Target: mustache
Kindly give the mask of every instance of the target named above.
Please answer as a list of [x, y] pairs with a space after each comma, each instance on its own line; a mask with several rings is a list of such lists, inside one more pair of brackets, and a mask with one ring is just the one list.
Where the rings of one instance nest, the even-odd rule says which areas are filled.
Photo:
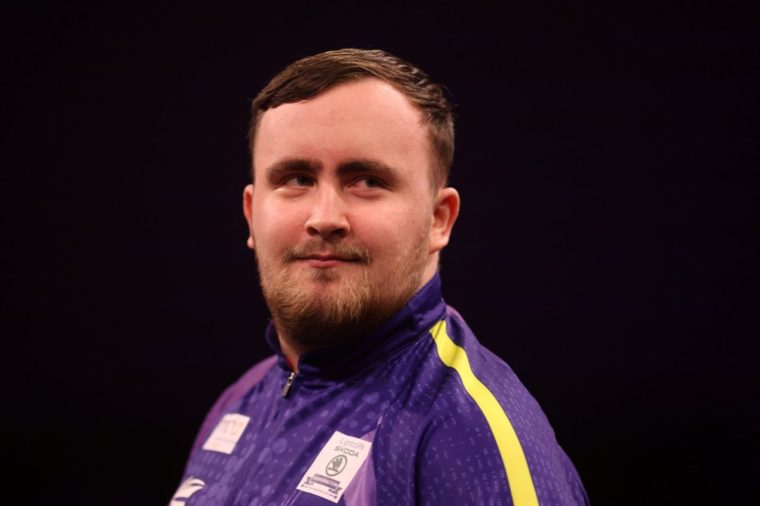
[[335, 257], [341, 260], [369, 264], [372, 259], [368, 250], [358, 245], [351, 245], [339, 242], [337, 243], [329, 243], [317, 240], [309, 242], [305, 244], [288, 248], [284, 251], [283, 255], [285, 262], [290, 262], [301, 259], [314, 256], [326, 256]]

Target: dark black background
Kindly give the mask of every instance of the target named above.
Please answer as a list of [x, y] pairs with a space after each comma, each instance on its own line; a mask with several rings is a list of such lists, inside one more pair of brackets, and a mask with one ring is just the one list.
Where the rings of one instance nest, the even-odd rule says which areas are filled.
[[752, 345], [757, 336], [757, 187], [751, 178], [758, 169], [758, 48], [752, 16], [726, 2], [719, 8], [703, 3], [601, 7], [588, 5], [487, 8], [474, 4], [399, 5], [314, 2], [227, 9], [172, 5], [4, 8], [2, 16], [1, 140], [3, 409], [3, 504], [166, 504], [177, 485], [192, 438], [210, 404], [226, 385], [269, 352], [261, 339], [266, 318], [241, 211], [241, 191], [247, 179], [246, 133], [249, 101], [274, 73], [298, 57], [337, 47], [383, 48], [418, 64], [448, 87], [457, 106], [457, 153], [452, 181], [463, 197], [463, 210], [443, 263], [444, 294], [487, 345], [506, 359], [546, 410], [560, 442], [575, 461], [594, 504], [725, 504], [757, 495], [757, 367]]

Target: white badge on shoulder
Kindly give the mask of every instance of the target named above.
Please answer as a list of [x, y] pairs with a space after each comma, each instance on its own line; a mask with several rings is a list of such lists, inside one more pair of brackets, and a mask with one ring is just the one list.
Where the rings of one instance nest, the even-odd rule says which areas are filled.
[[201, 448], [205, 450], [214, 451], [226, 454], [231, 454], [250, 420], [250, 417], [235, 413], [224, 415]]
[[336, 431], [322, 449], [303, 477], [297, 489], [329, 500], [337, 504], [341, 497], [369, 455], [372, 443], [358, 438], [346, 435], [340, 432]]

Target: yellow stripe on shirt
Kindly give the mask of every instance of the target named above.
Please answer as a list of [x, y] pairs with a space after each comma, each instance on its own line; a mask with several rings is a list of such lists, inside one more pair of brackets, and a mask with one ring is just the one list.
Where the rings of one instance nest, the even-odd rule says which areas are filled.
[[446, 331], [446, 322], [442, 320], [432, 327], [431, 332], [439, 355], [443, 363], [457, 372], [463, 383], [465, 389], [482, 411], [493, 434], [503, 462], [514, 505], [519, 506], [538, 506], [538, 501], [526, 458], [516, 433], [506, 414], [493, 394], [473, 373], [468, 358], [464, 349], [453, 342]]

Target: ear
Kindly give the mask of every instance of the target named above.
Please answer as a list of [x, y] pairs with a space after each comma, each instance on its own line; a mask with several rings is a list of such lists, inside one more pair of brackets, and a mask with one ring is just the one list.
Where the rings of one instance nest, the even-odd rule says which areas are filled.
[[249, 228], [249, 235], [247, 241], [247, 245], [251, 250], [255, 249], [254, 238], [253, 239], [252, 217], [253, 191], [254, 188], [252, 184], [248, 184], [244, 189], [243, 196], [243, 212]]
[[459, 213], [460, 205], [460, 198], [457, 190], [451, 187], [447, 187], [439, 190], [434, 202], [431, 230], [430, 233], [430, 254], [441, 251], [448, 244], [452, 229]]

